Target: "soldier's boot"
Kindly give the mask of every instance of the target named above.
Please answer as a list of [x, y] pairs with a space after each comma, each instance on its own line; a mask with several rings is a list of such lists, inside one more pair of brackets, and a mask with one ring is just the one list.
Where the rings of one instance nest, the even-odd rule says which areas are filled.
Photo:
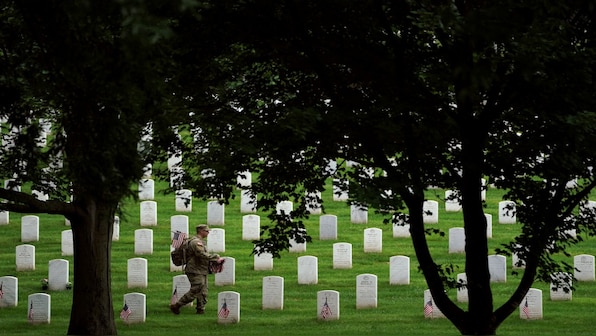
[[169, 307], [172, 312], [173, 313], [177, 315], [180, 314], [180, 308], [182, 305], [177, 302], [174, 304], [170, 304]]
[[205, 314], [205, 309], [202, 307], [197, 307], [196, 310], [196, 314]]

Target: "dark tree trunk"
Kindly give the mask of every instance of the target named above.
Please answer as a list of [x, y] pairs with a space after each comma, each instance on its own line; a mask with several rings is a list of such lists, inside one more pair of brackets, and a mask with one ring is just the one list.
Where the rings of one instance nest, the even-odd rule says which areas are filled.
[[70, 322], [68, 330], [68, 335], [117, 335], [111, 291], [111, 250], [113, 226], [116, 204], [103, 203], [96, 201], [87, 201], [85, 202], [77, 202], [77, 216], [70, 218], [73, 233], [74, 253], [73, 299], [72, 304]]

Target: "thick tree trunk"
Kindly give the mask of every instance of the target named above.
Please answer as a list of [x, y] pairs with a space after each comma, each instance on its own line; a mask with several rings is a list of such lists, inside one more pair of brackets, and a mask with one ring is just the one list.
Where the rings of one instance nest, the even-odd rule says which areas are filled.
[[110, 204], [93, 201], [87, 201], [83, 203], [77, 203], [78, 215], [70, 219], [73, 233], [74, 253], [73, 299], [72, 304], [70, 322], [68, 330], [68, 335], [117, 335], [111, 291], [111, 250], [114, 214], [117, 204]]

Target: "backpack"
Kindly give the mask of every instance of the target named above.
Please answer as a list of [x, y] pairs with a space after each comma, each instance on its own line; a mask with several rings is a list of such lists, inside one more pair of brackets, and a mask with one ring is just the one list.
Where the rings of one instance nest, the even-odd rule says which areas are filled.
[[186, 264], [186, 250], [187, 250], [190, 239], [186, 238], [184, 238], [182, 242], [172, 251], [171, 252], [171, 257], [172, 263], [176, 266], [182, 266]]

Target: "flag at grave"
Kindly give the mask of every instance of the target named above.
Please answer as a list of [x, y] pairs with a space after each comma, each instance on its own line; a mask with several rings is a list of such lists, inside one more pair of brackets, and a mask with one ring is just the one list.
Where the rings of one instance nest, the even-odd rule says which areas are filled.
[[187, 236], [186, 233], [185, 233], [178, 230], [174, 232], [174, 234], [172, 242], [172, 246], [175, 250], [177, 248], [183, 243]]
[[175, 288], [172, 295], [170, 303], [172, 305], [176, 304], [178, 300], [177, 293], [177, 287], [175, 287]]
[[223, 304], [218, 313], [218, 317], [221, 318], [227, 318], [230, 312], [227, 306], [227, 302], [224, 300]]
[[529, 319], [530, 318], [529, 314], [529, 310], [528, 299], [526, 298], [524, 305], [522, 308], [522, 310], [526, 317], [527, 318]]
[[330, 307], [328, 304], [327, 298], [326, 298], [321, 311], [321, 316], [324, 320], [332, 315], [332, 312]]
[[225, 261], [225, 259], [221, 259], [220, 261], [210, 261], [209, 264], [209, 273], [212, 274], [219, 273], [223, 271], [223, 265]]
[[432, 317], [433, 309], [433, 305], [432, 300], [428, 300], [425, 304], [424, 309], [424, 316], [427, 317]]
[[31, 301], [29, 310], [28, 315], [28, 321], [31, 323], [33, 323], [34, 319], [33, 304]]
[[4, 292], [3, 291], [3, 282], [0, 282], [0, 299], [4, 298], [3, 297]]
[[132, 313], [132, 311], [129, 306], [128, 306], [126, 302], [125, 303], [123, 307], [121, 312], [120, 313], [120, 318], [123, 320], [127, 321], [129, 317]]

